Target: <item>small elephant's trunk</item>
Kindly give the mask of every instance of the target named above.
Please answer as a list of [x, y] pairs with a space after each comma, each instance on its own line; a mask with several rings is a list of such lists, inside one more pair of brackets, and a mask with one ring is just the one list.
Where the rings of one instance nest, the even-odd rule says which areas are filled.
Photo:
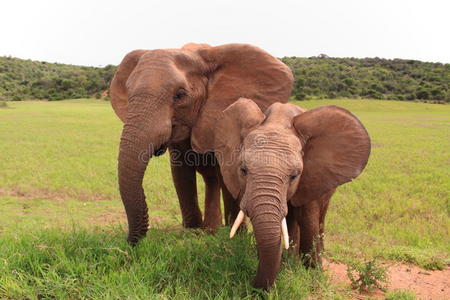
[[267, 289], [272, 286], [279, 271], [281, 258], [281, 246], [282, 221], [284, 217], [281, 209], [277, 209], [280, 205], [280, 200], [270, 197], [261, 197], [255, 201], [256, 204], [250, 212], [250, 216], [256, 241], [258, 253], [259, 263], [254, 286], [257, 288]]

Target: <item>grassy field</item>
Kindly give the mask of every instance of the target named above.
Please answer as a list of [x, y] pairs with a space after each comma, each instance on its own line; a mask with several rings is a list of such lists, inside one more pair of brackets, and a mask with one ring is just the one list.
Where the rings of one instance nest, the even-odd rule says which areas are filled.
[[[167, 155], [152, 159], [144, 181], [149, 203], [151, 229], [146, 238], [134, 249], [125, 244], [126, 222], [119, 195], [116, 174], [116, 160], [122, 125], [107, 102], [88, 100], [71, 100], [58, 102], [9, 102], [7, 108], [0, 108], [0, 298], [12, 299], [85, 298], [138, 299], [209, 299], [252, 298], [259, 295], [273, 299], [291, 299], [304, 297], [345, 299], [352, 293], [349, 289], [331, 281], [326, 272], [306, 270], [285, 253], [282, 269], [274, 289], [267, 294], [252, 290], [251, 285], [257, 263], [254, 240], [250, 234], [242, 234], [236, 239], [228, 240], [228, 228], [223, 228], [214, 236], [198, 231], [180, 230], [181, 219], [170, 173]], [[358, 179], [339, 188], [332, 200], [326, 222], [325, 257], [344, 262], [376, 257], [382, 260], [408, 262], [430, 269], [440, 269], [450, 263], [450, 106], [392, 101], [366, 100], [323, 100], [295, 102], [306, 108], [327, 104], [336, 104], [349, 109], [361, 119], [371, 135], [373, 145], [368, 167]], [[204, 186], [199, 181], [201, 194]]]

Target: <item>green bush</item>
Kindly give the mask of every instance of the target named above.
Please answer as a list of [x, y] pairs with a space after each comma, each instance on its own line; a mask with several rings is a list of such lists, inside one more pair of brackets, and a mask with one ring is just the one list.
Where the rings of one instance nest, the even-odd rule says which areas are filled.
[[355, 58], [332, 58], [325, 56], [307, 58], [293, 57], [285, 57], [281, 60], [290, 67], [294, 74], [295, 78], [294, 86], [292, 95], [298, 100], [309, 99], [334, 98], [362, 98], [408, 100], [437, 100], [443, 102], [450, 102], [450, 64], [430, 63], [410, 60], [370, 58], [359, 59]]
[[386, 268], [377, 263], [376, 260], [371, 260], [366, 262], [362, 263], [357, 262], [348, 264], [347, 275], [351, 282], [353, 288], [362, 291], [370, 291], [376, 288], [381, 288], [379, 289], [384, 290], [383, 284], [387, 283], [387, 272]]
[[0, 99], [10, 100], [37, 99], [60, 100], [70, 98], [79, 98], [92, 97], [108, 89], [116, 68], [110, 64], [104, 68], [86, 67], [53, 63], [49, 63], [26, 60], [8, 57], [0, 57]]

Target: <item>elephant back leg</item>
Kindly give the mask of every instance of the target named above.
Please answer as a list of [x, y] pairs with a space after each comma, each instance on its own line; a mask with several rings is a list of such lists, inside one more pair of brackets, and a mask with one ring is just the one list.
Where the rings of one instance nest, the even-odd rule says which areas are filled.
[[222, 218], [220, 202], [220, 182], [218, 177], [216, 173], [215, 166], [211, 166], [205, 167], [204, 166], [198, 169], [199, 173], [202, 175], [205, 185], [205, 203], [204, 218], [203, 227], [207, 230], [212, 232], [216, 231], [218, 227], [222, 224]]
[[301, 209], [297, 207], [292, 206], [289, 202], [288, 205], [288, 213], [286, 217], [287, 224], [288, 228], [289, 237], [290, 251], [296, 255], [299, 253], [300, 237], [300, 229], [298, 221], [300, 219]]
[[319, 222], [319, 236], [320, 234], [319, 245], [320, 249], [318, 250], [322, 252], [324, 249], [324, 227], [325, 219], [329, 204], [330, 200], [336, 189], [333, 189], [333, 190], [321, 197], [321, 208]]
[[303, 260], [306, 266], [314, 267], [321, 264], [320, 249], [320, 225], [319, 225], [321, 206], [319, 200], [314, 200], [300, 207], [301, 211], [298, 221], [300, 228], [300, 240], [299, 255]]

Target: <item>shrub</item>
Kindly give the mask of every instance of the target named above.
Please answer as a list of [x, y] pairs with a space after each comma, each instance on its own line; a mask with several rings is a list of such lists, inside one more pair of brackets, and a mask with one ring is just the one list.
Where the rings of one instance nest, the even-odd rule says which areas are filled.
[[21, 96], [16, 94], [17, 95], [13, 95], [12, 100], [15, 101], [21, 101], [22, 99], [22, 97]]
[[427, 89], [423, 88], [421, 88], [417, 91], [416, 95], [417, 99], [423, 100], [427, 100], [430, 99], [430, 93]]
[[303, 92], [299, 91], [295, 93], [294, 96], [297, 100], [305, 100], [307, 95]]
[[357, 262], [348, 264], [347, 275], [351, 282], [353, 288], [362, 291], [370, 291], [377, 288], [384, 290], [383, 284], [387, 283], [387, 272], [386, 268], [377, 263], [374, 259], [363, 263]]

